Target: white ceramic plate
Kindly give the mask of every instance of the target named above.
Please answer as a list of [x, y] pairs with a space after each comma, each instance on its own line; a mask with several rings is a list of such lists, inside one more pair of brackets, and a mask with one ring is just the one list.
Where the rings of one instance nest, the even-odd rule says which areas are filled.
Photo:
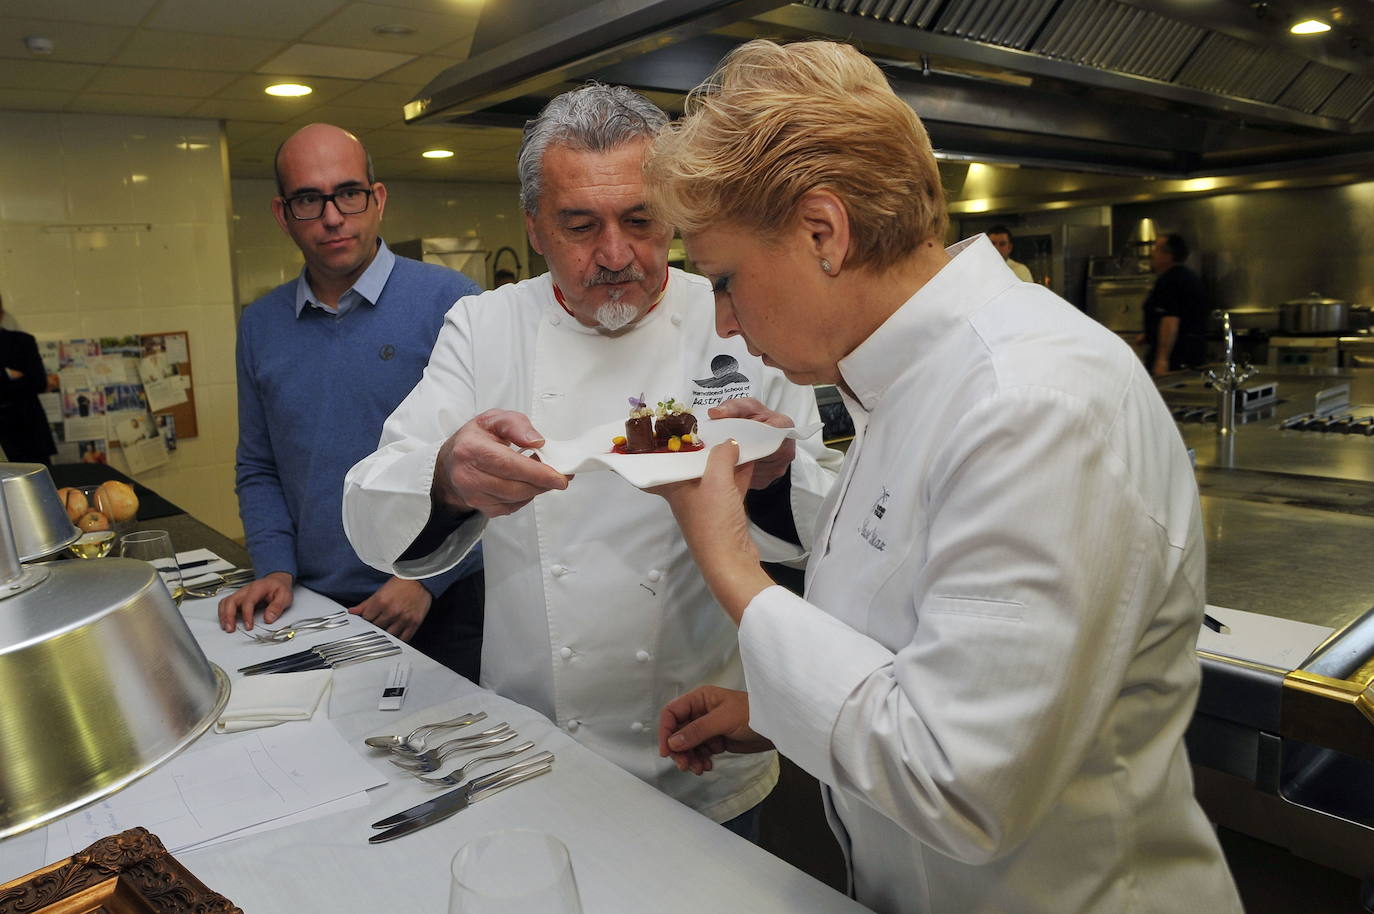
[[673, 453], [619, 454], [611, 452], [613, 437], [624, 434], [624, 421], [611, 422], [590, 429], [578, 438], [560, 441], [548, 441], [536, 451], [543, 462], [561, 473], [570, 474], [603, 470], [614, 471], [639, 489], [697, 478], [704, 473], [710, 448], [733, 437], [740, 445], [739, 464], [771, 455], [787, 438], [805, 439], [819, 432], [821, 427], [818, 423], [808, 428], [778, 428], [751, 419], [698, 419], [698, 434], [705, 447], [698, 451]]

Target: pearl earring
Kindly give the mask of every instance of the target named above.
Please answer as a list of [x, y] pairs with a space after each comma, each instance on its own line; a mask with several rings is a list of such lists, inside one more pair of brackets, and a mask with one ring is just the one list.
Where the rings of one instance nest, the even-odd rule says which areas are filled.
[[828, 274], [832, 272], [832, 266], [827, 259], [820, 259], [820, 266], [823, 271]]

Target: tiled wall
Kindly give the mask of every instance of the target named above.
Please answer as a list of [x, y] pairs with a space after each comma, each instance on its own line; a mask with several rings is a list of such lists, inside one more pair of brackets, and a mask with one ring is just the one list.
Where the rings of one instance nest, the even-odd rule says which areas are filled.
[[[388, 243], [415, 238], [455, 236], [480, 239], [482, 248], [495, 252], [504, 245], [518, 252], [522, 279], [529, 276], [528, 249], [516, 184], [455, 183], [388, 181], [379, 174], [389, 193], [381, 232]], [[233, 235], [239, 302], [246, 305], [275, 286], [298, 275], [302, 262], [299, 251], [277, 225], [269, 207], [276, 190], [272, 180], [243, 179], [231, 181], [234, 211]], [[502, 254], [501, 265], [508, 268], [512, 265], [510, 254]], [[487, 281], [474, 277], [485, 289]]]
[[[42, 337], [89, 337], [188, 330], [200, 435], [180, 441], [169, 465], [139, 475], [140, 480], [230, 537], [242, 535], [233, 488], [233, 461], [237, 434], [234, 365], [234, 302], [226, 173], [218, 121], [12, 112], [0, 112], [0, 292], [4, 295], [7, 324]], [[125, 471], [121, 451], [111, 448], [110, 463]]]

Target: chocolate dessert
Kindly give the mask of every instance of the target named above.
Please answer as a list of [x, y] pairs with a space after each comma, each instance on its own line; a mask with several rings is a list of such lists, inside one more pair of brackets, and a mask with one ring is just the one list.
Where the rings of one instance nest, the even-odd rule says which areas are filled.
[[625, 424], [625, 439], [624, 448], [626, 453], [647, 453], [655, 450], [655, 438], [653, 424], [653, 410], [645, 404], [641, 394], [640, 398], [629, 397], [631, 409]]
[[682, 443], [692, 443], [686, 436], [695, 436], [697, 429], [697, 419], [688, 407], [678, 403], [671, 397], [657, 404], [655, 428], [655, 444], [660, 448], [668, 448], [670, 439], [676, 437]]

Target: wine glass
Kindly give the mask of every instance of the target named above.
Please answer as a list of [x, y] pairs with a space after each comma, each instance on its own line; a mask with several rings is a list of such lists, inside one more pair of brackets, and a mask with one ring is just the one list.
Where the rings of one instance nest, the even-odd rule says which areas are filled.
[[513, 829], [485, 834], [464, 845], [454, 856], [451, 866], [452, 880], [448, 914], [583, 914], [568, 849], [557, 837], [535, 830]]
[[121, 536], [119, 553], [122, 557], [142, 560], [150, 563], [157, 569], [162, 580], [173, 600], [179, 607], [184, 595], [184, 590], [180, 571], [168, 532], [160, 530], [143, 530]]

